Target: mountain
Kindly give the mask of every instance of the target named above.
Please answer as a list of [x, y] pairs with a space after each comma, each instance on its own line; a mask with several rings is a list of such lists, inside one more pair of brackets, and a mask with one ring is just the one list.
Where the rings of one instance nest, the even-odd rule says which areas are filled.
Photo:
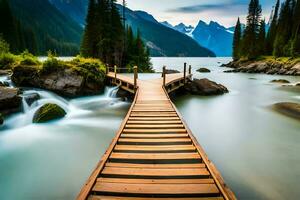
[[181, 23], [173, 27], [174, 29], [180, 32], [185, 34], [189, 34], [193, 32], [194, 28], [194, 27], [190, 25], [188, 26], [184, 25], [186, 24]]
[[[142, 11], [133, 11], [127, 8], [125, 9], [126, 16], [126, 23], [131, 26], [136, 34], [138, 29], [141, 34], [142, 38], [145, 42], [150, 50], [151, 56], [189, 56], [193, 57], [200, 56], [215, 56], [215, 54], [209, 50], [201, 46], [196, 42], [192, 39], [185, 35], [162, 25], [151, 15], [146, 12]], [[81, 16], [81, 20], [71, 14], [80, 9], [76, 6], [80, 5], [75, 2], [80, 1], [80, 0], [50, 0], [59, 10], [63, 10], [67, 6], [69, 8], [63, 11], [70, 16], [79, 23], [84, 21], [85, 17]], [[86, 15], [86, 6], [89, 2], [86, 0], [82, 0], [81, 8], [85, 8], [84, 16]], [[122, 14], [123, 7], [121, 5], [117, 6]], [[74, 4], [71, 7], [70, 4]]]
[[161, 24], [169, 28], [173, 28], [172, 29], [174, 28], [173, 25], [166, 21], [162, 22], [161, 23]]
[[75, 21], [83, 27], [85, 24], [85, 19], [86, 13], [88, 6], [88, 1], [86, 0], [49, 0], [49, 2], [59, 9], [62, 13], [65, 13], [71, 17]]
[[192, 33], [192, 37], [200, 44], [216, 53], [217, 56], [231, 56], [232, 54], [233, 32], [234, 31], [229, 30], [223, 26], [217, 23], [212, 21], [208, 24], [202, 21], [200, 21], [193, 32]]
[[174, 57], [178, 56], [185, 57], [189, 56], [192, 57], [212, 57], [216, 55], [213, 52], [205, 48], [198, 44], [193, 39], [188, 36], [177, 31], [167, 27], [153, 20], [154, 18], [144, 14], [141, 17], [140, 11], [133, 11], [127, 8], [126, 11], [126, 21], [128, 25], [130, 25], [135, 32], [139, 30], [143, 39], [146, 43], [150, 50], [151, 56], [163, 56]]
[[186, 25], [182, 23], [179, 24], [175, 26], [170, 25], [168, 22], [164, 22], [160, 23], [162, 24], [173, 29], [185, 34], [189, 36], [199, 43], [201, 45], [211, 50], [218, 56], [231, 56], [232, 54], [232, 49], [233, 35], [235, 27], [226, 28], [216, 22], [211, 22], [208, 24], [200, 20], [196, 28], [190, 25]]
[[23, 29], [30, 30], [34, 35], [34, 39], [36, 40], [37, 48], [37, 54], [45, 55], [48, 50], [54, 51], [60, 55], [74, 55], [78, 53], [79, 47], [80, 42], [83, 29], [69, 16], [65, 15], [50, 3], [46, 0], [9, 0], [10, 7], [14, 16], [20, 23]]

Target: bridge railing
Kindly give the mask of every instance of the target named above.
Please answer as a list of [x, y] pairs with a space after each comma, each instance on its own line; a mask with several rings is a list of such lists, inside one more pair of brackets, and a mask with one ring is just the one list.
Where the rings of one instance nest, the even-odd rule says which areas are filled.
[[[184, 70], [180, 73], [183, 73], [182, 81], [183, 80], [185, 84], [187, 79], [187, 78], [191, 76], [192, 74], [192, 68], [190, 64], [187, 71], [187, 63], [184, 63]], [[166, 83], [167, 75], [170, 75], [167, 72], [167, 70], [166, 66], [163, 66], [162, 74], [163, 82], [163, 86], [167, 86], [168, 84]]]

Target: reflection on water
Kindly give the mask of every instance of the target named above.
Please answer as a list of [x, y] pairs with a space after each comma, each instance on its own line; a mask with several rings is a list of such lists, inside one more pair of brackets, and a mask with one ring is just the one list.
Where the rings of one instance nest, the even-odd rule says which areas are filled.
[[299, 187], [300, 169], [300, 123], [296, 120], [279, 114], [272, 111], [269, 106], [274, 103], [287, 101], [300, 103], [300, 93], [296, 91], [287, 91], [277, 84], [270, 84], [269, 82], [274, 79], [286, 79], [293, 83], [300, 82], [300, 77], [262, 75], [250, 74], [229, 74], [223, 73], [223, 68], [217, 67], [219, 62], [223, 62], [227, 58], [207, 59], [192, 58], [190, 59], [181, 58], [165, 59], [156, 58], [154, 61], [155, 66], [167, 65], [174, 69], [183, 69], [177, 63], [187, 62], [193, 65], [193, 70], [203, 67], [209, 67], [213, 72], [209, 74], [201, 74], [194, 71], [195, 78], [201, 78], [205, 77], [223, 84], [229, 88], [230, 93], [225, 95], [213, 97], [183, 96], [175, 99], [175, 103], [200, 143], [204, 148], [209, 157], [216, 165], [225, 179], [226, 183], [233, 189], [239, 199], [298, 199], [300, 195]]

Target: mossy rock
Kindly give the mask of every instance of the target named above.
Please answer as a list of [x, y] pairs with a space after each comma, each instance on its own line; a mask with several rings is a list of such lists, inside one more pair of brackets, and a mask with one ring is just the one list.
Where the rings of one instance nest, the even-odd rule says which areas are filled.
[[36, 112], [33, 119], [33, 123], [44, 123], [53, 120], [63, 118], [66, 114], [65, 110], [58, 106], [59, 105], [53, 104], [46, 104], [44, 105], [36, 111]]
[[4, 122], [4, 118], [2, 114], [0, 112], [0, 127]]

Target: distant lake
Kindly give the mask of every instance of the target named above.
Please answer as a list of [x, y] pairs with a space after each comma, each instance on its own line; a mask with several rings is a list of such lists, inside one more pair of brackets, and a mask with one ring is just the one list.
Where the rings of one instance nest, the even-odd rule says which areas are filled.
[[[282, 89], [280, 85], [269, 83], [274, 79], [287, 79], [293, 83], [300, 82], [300, 77], [282, 76], [273, 76], [261, 74], [223, 73], [225, 69], [218, 66], [231, 60], [231, 58], [152, 58], [153, 66], [157, 72], [161, 71], [163, 65], [171, 69], [183, 70], [183, 62], [191, 64], [195, 78], [207, 78], [225, 85], [230, 90], [229, 94], [212, 97], [203, 97], [187, 95], [175, 98], [174, 102], [201, 145], [221, 173], [226, 182], [239, 199], [297, 199], [300, 195], [299, 185], [300, 173], [300, 123], [296, 120], [277, 113], [271, 110], [269, 106], [274, 103], [286, 101], [300, 103], [300, 94]], [[130, 104], [114, 97], [116, 88], [107, 87], [105, 94], [68, 100], [50, 92], [31, 88], [25, 88], [24, 93], [39, 93], [42, 99], [30, 107], [23, 105], [25, 112], [15, 114], [7, 119], [4, 128], [0, 129], [0, 199], [26, 200], [37, 199], [54, 200], [58, 199], [69, 200], [74, 199], [109, 145], [125, 116]], [[40, 106], [48, 102], [56, 103], [68, 110], [68, 115], [62, 120], [42, 125], [31, 124], [33, 113]], [[139, 74], [140, 79], [156, 78], [161, 75], [157, 74]], [[201, 67], [208, 67], [212, 72], [208, 74], [201, 74], [195, 71]], [[1, 76], [0, 80], [7, 80], [9, 77]], [[64, 60], [73, 58], [64, 56]]]

